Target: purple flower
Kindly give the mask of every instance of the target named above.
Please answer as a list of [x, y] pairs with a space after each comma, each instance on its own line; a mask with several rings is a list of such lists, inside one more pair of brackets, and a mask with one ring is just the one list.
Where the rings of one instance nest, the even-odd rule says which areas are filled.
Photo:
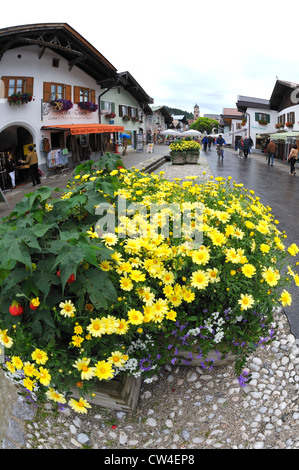
[[152, 366], [152, 361], [150, 359], [151, 356], [150, 355], [146, 358], [141, 359], [139, 363], [139, 367], [144, 371], [148, 371], [151, 370]]
[[[245, 387], [249, 379], [249, 373], [250, 372], [244, 371], [238, 378], [239, 385], [242, 387]], [[247, 375], [248, 377], [246, 377]]]

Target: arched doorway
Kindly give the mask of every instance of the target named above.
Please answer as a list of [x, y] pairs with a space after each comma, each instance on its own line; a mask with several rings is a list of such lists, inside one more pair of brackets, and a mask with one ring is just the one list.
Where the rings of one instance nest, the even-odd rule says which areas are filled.
[[[0, 132], [0, 175], [1, 173], [0, 184], [2, 189], [8, 189], [10, 185], [10, 180], [5, 171], [5, 166], [9, 153], [13, 154], [14, 161], [17, 167], [19, 160], [25, 159], [28, 152], [28, 145], [33, 143], [33, 137], [29, 130], [22, 126], [16, 125], [11, 125]], [[16, 172], [16, 182], [21, 184], [27, 180], [30, 172], [22, 170]]]

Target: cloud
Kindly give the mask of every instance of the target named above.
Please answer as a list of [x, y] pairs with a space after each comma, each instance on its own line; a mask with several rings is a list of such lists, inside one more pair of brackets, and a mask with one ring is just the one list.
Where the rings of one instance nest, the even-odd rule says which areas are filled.
[[286, 6], [275, 0], [252, 0], [246, 5], [237, 0], [213, 0], [212, 5], [194, 0], [183, 3], [178, 0], [152, 0], [150, 4], [137, 0], [131, 0], [127, 3], [122, 0], [114, 0], [113, 4], [92, 0], [88, 3], [88, 19], [82, 19], [82, 9], [75, 8], [72, 0], [51, 0], [51, 8], [45, 11], [43, 3], [27, 0], [26, 9], [20, 0], [15, 0], [13, 16], [9, 8], [3, 9], [0, 19], [0, 28], [18, 25], [48, 22], [66, 22], [95, 47], [121, 72], [128, 70], [157, 104], [168, 105], [192, 112], [195, 104], [199, 105], [201, 113], [220, 114], [224, 107], [235, 107], [238, 94], [269, 99], [277, 77], [284, 80], [299, 82], [299, 74], [296, 60], [297, 28], [290, 24], [299, 14], [299, 4], [292, 4], [287, 13]]

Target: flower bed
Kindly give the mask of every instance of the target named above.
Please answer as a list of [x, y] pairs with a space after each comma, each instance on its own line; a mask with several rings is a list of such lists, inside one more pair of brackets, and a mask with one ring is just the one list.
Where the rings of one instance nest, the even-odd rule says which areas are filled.
[[[210, 352], [216, 350], [222, 359], [228, 354], [236, 355], [235, 371], [242, 385], [248, 379], [243, 370], [249, 353], [274, 339], [273, 308], [278, 305], [291, 305], [291, 296], [285, 288], [293, 283], [299, 285], [299, 276], [288, 266], [289, 258], [298, 254], [297, 245], [285, 246], [285, 234], [279, 231], [269, 207], [264, 207], [254, 193], [227, 179], [215, 178], [199, 186], [194, 176], [184, 183], [165, 181], [162, 174], [153, 175], [123, 169], [117, 156], [102, 157], [95, 167], [92, 162], [77, 168], [78, 174], [69, 184], [61, 199], [51, 199], [52, 188], [44, 187], [26, 196], [0, 226], [1, 246], [0, 345], [5, 346], [6, 361], [3, 366], [24, 388], [35, 393], [39, 399], [47, 398], [59, 406], [69, 401], [70, 407], [83, 414], [90, 408], [88, 395], [93, 393], [97, 383], [110, 380], [120, 372], [147, 380], [165, 363], [179, 364], [200, 359], [203, 369], [212, 367], [213, 361], [206, 360]], [[95, 214], [95, 205], [106, 203], [108, 231], [103, 230], [101, 217]], [[81, 398], [70, 398], [69, 394], [75, 385]], [[202, 232], [202, 240], [195, 243], [196, 228]], [[181, 350], [190, 352], [188, 358], [178, 355]], [[125, 199], [126, 212], [120, 211]], [[185, 217], [189, 210], [190, 225]], [[160, 207], [160, 212], [148, 211]], [[114, 231], [113, 222], [118, 222]]]
[[170, 144], [170, 153], [172, 164], [197, 163], [201, 147], [200, 143], [190, 140], [180, 140]]

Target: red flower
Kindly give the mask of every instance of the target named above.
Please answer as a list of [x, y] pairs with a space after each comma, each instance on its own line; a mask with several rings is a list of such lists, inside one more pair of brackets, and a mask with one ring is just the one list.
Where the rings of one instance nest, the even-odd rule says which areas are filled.
[[[74, 274], [70, 274], [72, 275], [68, 278], [67, 283], [69, 283], [69, 284], [75, 281], [75, 277]], [[60, 276], [60, 270], [58, 270], [57, 273], [58, 276]]]
[[118, 427], [116, 425], [112, 425], [111, 428], [112, 429], [116, 429]]
[[13, 301], [11, 306], [9, 308], [9, 312], [14, 316], [18, 316], [22, 314], [24, 310], [22, 306], [16, 301]]

